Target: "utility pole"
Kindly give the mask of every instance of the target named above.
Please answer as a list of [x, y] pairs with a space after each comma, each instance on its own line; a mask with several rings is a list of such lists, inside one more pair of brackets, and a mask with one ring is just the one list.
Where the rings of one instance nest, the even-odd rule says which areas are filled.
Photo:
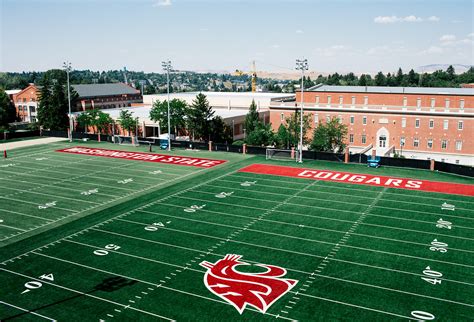
[[68, 113], [69, 121], [69, 142], [72, 142], [72, 138], [73, 124], [71, 108], [70, 86], [70, 79], [69, 75], [71, 70], [71, 63], [69, 62], [64, 62], [63, 65], [64, 69], [65, 68], [67, 75], [67, 87], [68, 99], [69, 115]]
[[167, 73], [167, 105], [168, 109], [167, 113], [168, 129], [168, 151], [171, 151], [170, 124], [170, 83], [169, 74], [172, 68], [171, 65], [171, 61], [170, 60], [162, 62], [162, 66]]
[[296, 70], [301, 70], [301, 101], [300, 124], [300, 133], [299, 158], [298, 162], [302, 164], [303, 142], [303, 108], [304, 102], [303, 98], [304, 88], [304, 71], [309, 69], [308, 68], [308, 63], [307, 59], [297, 59], [296, 62]]

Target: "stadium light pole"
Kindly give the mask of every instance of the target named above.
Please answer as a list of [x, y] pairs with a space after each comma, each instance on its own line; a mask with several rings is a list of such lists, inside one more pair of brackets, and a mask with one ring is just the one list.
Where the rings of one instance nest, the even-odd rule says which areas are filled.
[[297, 70], [301, 70], [301, 101], [300, 124], [300, 139], [299, 154], [299, 158], [298, 163], [302, 163], [303, 136], [303, 108], [304, 100], [303, 102], [304, 84], [304, 71], [309, 69], [308, 68], [308, 63], [307, 59], [297, 59], [296, 62], [296, 68]]
[[70, 80], [69, 76], [71, 69], [71, 63], [69, 62], [65, 62], [64, 61], [63, 66], [67, 74], [67, 87], [68, 99], [69, 115], [68, 113], [69, 119], [69, 142], [73, 142], [72, 141], [73, 121], [72, 120], [71, 106], [70, 87]]
[[162, 62], [162, 66], [166, 72], [167, 74], [167, 106], [168, 110], [167, 112], [168, 132], [168, 151], [171, 151], [170, 126], [170, 85], [169, 74], [172, 67], [171, 66], [171, 61], [169, 60], [167, 61]]

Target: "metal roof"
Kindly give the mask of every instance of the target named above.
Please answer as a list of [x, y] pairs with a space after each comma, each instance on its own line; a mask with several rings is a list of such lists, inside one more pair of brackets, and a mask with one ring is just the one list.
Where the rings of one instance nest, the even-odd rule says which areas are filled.
[[306, 90], [308, 91], [317, 92], [340, 92], [363, 93], [375, 93], [406, 94], [422, 94], [455, 95], [474, 95], [474, 88], [453, 88], [419, 87], [397, 87], [375, 86], [341, 86], [325, 85], [319, 84]]
[[137, 94], [141, 92], [123, 83], [110, 83], [108, 84], [87, 84], [71, 85], [74, 89], [79, 95], [79, 97], [89, 97], [110, 96], [130, 94]]

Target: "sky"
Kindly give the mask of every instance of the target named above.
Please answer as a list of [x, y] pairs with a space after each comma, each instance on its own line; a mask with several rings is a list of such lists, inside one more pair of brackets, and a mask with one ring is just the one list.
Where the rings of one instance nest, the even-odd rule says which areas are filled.
[[106, 70], [126, 68], [131, 71], [162, 72], [161, 61], [170, 59], [174, 69], [198, 71], [233, 71], [237, 69], [250, 70], [251, 61], [255, 60], [258, 70], [285, 72], [293, 72], [296, 58], [307, 58], [311, 71], [324, 72], [394, 72], [400, 67], [407, 69], [430, 64], [457, 64], [474, 65], [474, 2], [470, 0], [333, 0], [320, 1], [316, 0], [0, 0], [0, 71], [40, 71], [61, 67], [64, 61], [70, 61], [74, 69]]

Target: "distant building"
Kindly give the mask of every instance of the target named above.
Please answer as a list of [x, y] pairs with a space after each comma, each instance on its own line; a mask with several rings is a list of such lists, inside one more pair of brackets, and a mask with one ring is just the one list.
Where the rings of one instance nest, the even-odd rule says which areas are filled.
[[[389, 156], [396, 152], [407, 158], [430, 159], [452, 163], [474, 165], [474, 88], [435, 88], [338, 86], [318, 85], [303, 91], [304, 113], [311, 115], [313, 129], [320, 122], [326, 122], [334, 117], [348, 126], [347, 142], [351, 152], [370, 154], [374, 148], [378, 156]], [[270, 120], [275, 131], [296, 108], [300, 109], [301, 92], [297, 92], [293, 100], [274, 99], [270, 105]]]
[[12, 100], [15, 106], [17, 114], [22, 122], [36, 122], [36, 114], [38, 106], [38, 101], [39, 91], [36, 85], [30, 84], [29, 86], [22, 90], [16, 93], [12, 94]]
[[[77, 92], [78, 96], [72, 103], [72, 111], [83, 111], [93, 109], [101, 109], [129, 107], [137, 103], [142, 103], [143, 98], [139, 90], [137, 90], [126, 84], [120, 83], [114, 83], [110, 84], [90, 84], [70, 85]], [[16, 108], [17, 113], [23, 122], [36, 122], [39, 96], [41, 86], [31, 84], [26, 88], [11, 96]]]
[[143, 99], [140, 91], [124, 83], [112, 83], [110, 84], [88, 84], [72, 85], [72, 87], [78, 94], [78, 98], [75, 102], [74, 111], [83, 111], [93, 109], [103, 109], [129, 107], [135, 103], [142, 103]]

